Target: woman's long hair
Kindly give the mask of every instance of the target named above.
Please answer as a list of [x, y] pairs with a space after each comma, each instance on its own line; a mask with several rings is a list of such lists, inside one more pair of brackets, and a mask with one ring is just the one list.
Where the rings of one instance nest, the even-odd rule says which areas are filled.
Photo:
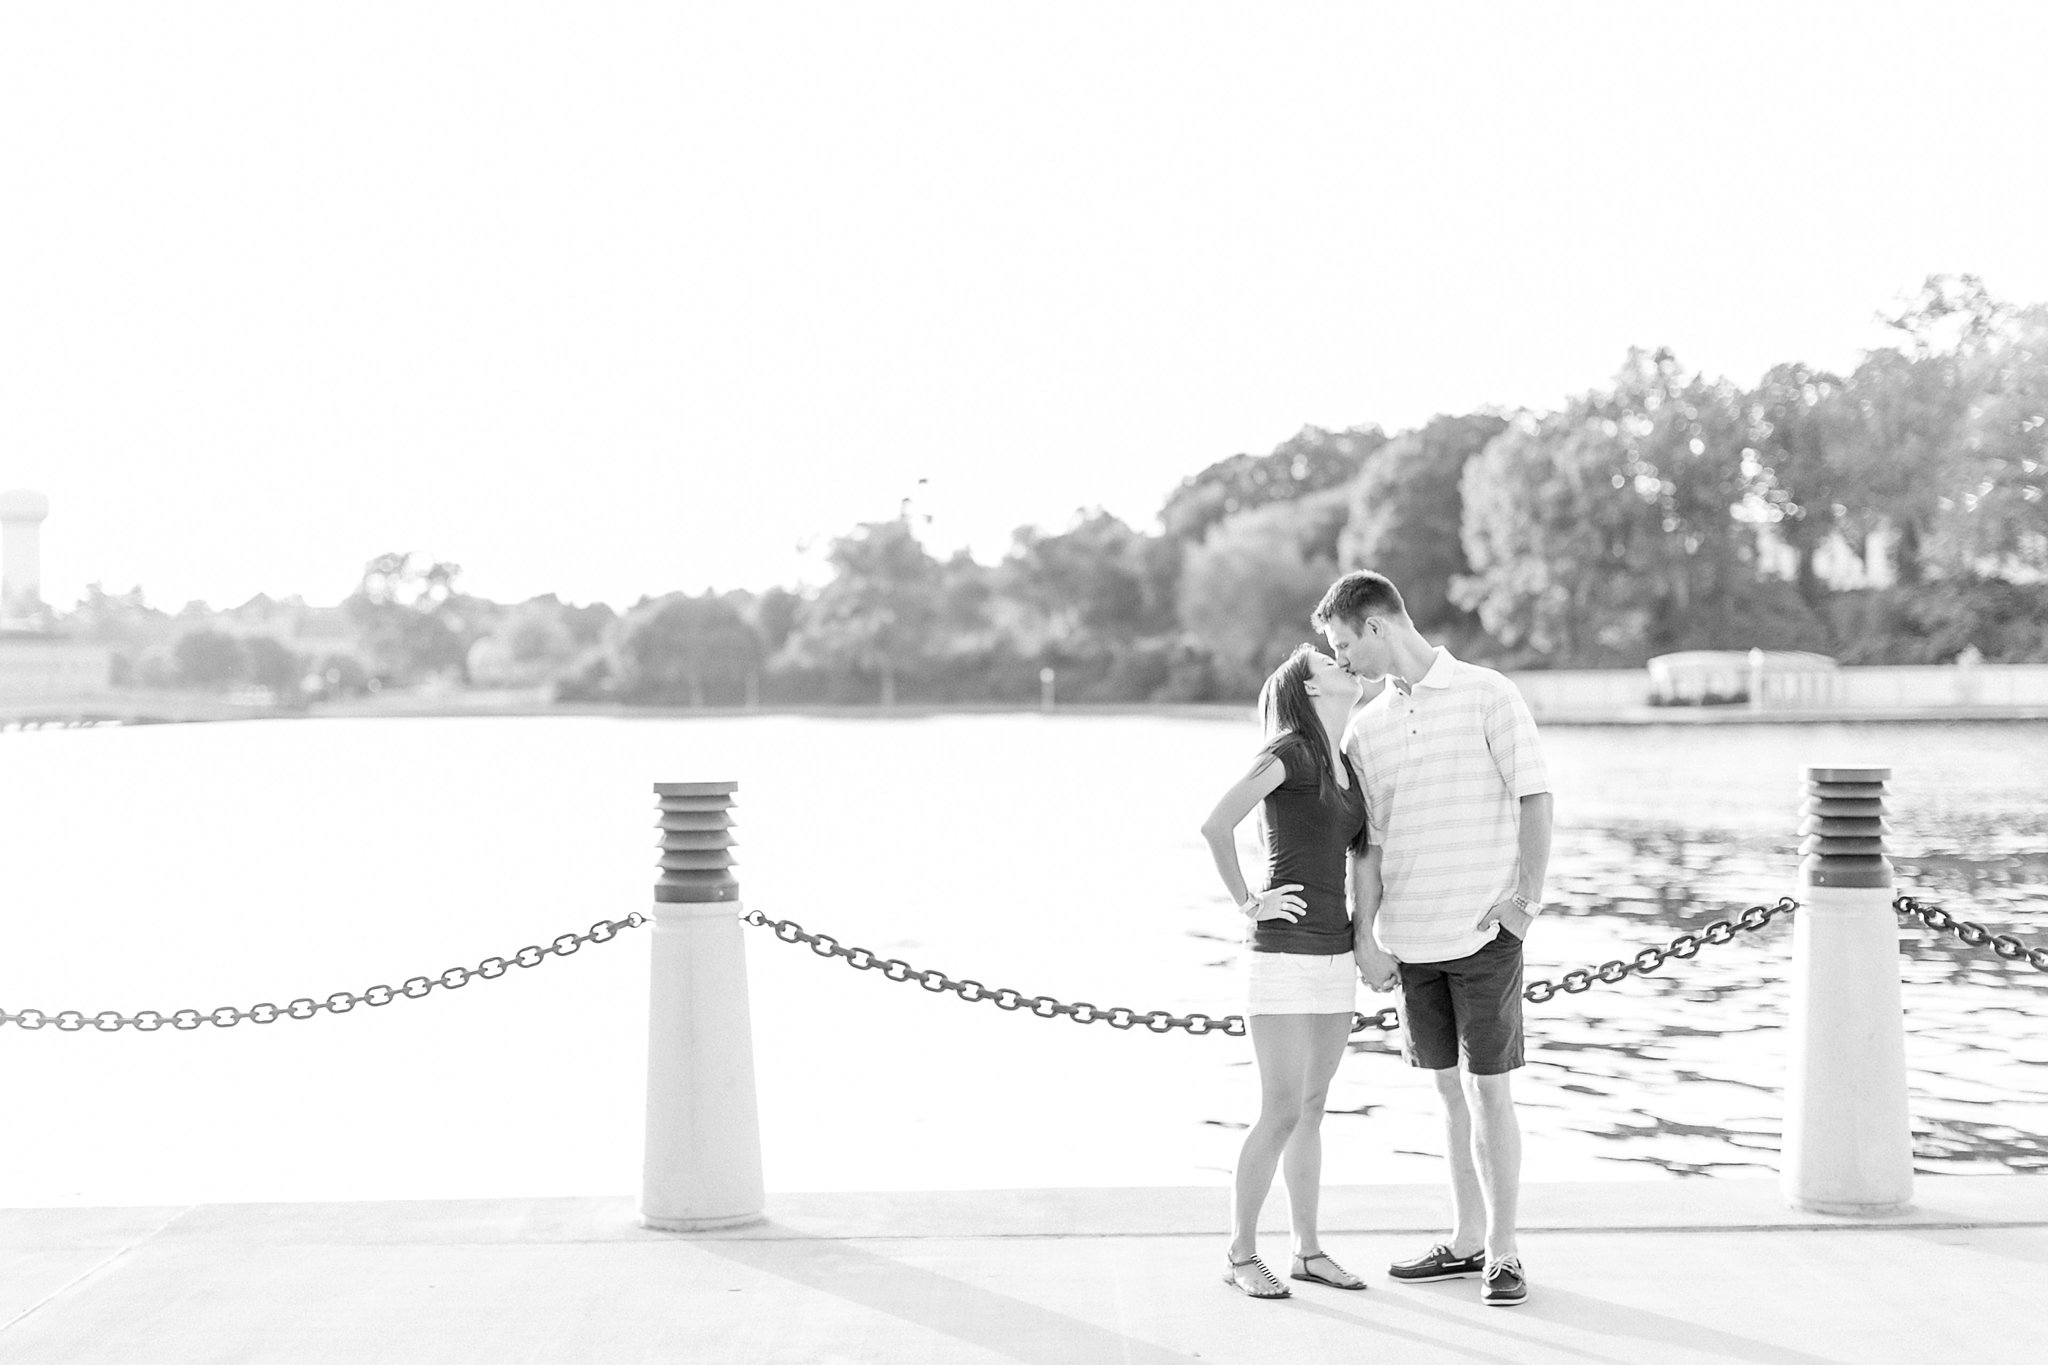
[[[1320, 800], [1327, 805], [1340, 805], [1344, 799], [1335, 779], [1334, 760], [1312, 697], [1305, 690], [1311, 674], [1311, 660], [1315, 653], [1314, 645], [1303, 643], [1267, 678], [1259, 694], [1259, 709], [1265, 740], [1260, 759], [1271, 756], [1284, 762], [1290, 748], [1304, 755], [1317, 773]], [[1367, 834], [1363, 827], [1351, 847], [1362, 850]]]

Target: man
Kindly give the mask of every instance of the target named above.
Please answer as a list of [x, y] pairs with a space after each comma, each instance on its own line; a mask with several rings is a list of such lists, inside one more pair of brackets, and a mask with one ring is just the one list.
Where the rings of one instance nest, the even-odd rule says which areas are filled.
[[1449, 1240], [1389, 1269], [1394, 1280], [1420, 1282], [1482, 1274], [1484, 1304], [1519, 1305], [1528, 1293], [1515, 1237], [1522, 1141], [1510, 1089], [1511, 1073], [1522, 1065], [1522, 943], [1539, 908], [1549, 853], [1552, 804], [1544, 761], [1531, 715], [1512, 683], [1497, 672], [1458, 661], [1418, 633], [1393, 582], [1362, 570], [1333, 583], [1312, 617], [1339, 662], [1356, 675], [1386, 683], [1354, 713], [1345, 744], [1363, 784], [1374, 845], [1353, 876], [1355, 956], [1362, 981], [1377, 991], [1399, 985], [1408, 1062], [1431, 1071], [1444, 1106], [1454, 1225]]

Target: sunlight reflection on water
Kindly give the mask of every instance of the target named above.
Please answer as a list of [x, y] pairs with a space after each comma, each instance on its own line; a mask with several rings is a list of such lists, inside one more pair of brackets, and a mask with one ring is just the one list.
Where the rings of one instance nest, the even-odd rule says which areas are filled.
[[[0, 819], [9, 831], [0, 996], [11, 1008], [166, 1008], [326, 994], [475, 960], [642, 907], [652, 875], [652, 781], [737, 777], [746, 903], [924, 968], [1097, 1004], [1223, 1013], [1237, 1008], [1238, 946], [1196, 826], [1257, 743], [1244, 720], [1009, 714], [847, 720], [799, 717], [321, 721], [0, 736]], [[19, 1121], [0, 1128], [0, 1203], [580, 1194], [637, 1188], [645, 1026], [645, 944], [636, 938], [505, 980], [340, 1018], [152, 1036], [0, 1032], [0, 1082]], [[925, 996], [751, 933], [747, 943], [770, 1188], [840, 1189], [1217, 1183], [1256, 1100], [1243, 1041], [1113, 1033]], [[1891, 843], [1902, 887], [2037, 941], [2048, 938], [2048, 724], [1548, 728], [1559, 824], [1547, 910], [1528, 948], [1532, 978], [1620, 957], [1792, 890], [1801, 763], [1875, 761], [1894, 767]], [[1530, 1180], [1768, 1170], [1778, 1143], [1788, 927], [1776, 925], [1643, 978], [1530, 1007], [1531, 1064], [1519, 1081]], [[1916, 1148], [1922, 1170], [2048, 1169], [2048, 976], [1912, 928], [1903, 935]], [[1434, 1098], [1376, 1031], [1358, 1036], [1330, 1101], [1325, 1179], [1343, 1183], [1440, 1177]]]

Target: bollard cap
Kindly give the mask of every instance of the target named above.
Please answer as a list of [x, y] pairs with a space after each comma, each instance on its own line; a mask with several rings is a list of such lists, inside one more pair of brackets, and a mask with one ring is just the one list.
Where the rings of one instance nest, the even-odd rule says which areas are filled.
[[1890, 888], [1894, 885], [1893, 868], [1888, 859], [1880, 854], [1866, 855], [1808, 854], [1801, 862], [1801, 880], [1809, 887], [1866, 888]]
[[1803, 807], [1810, 816], [1843, 819], [1867, 819], [1881, 817], [1885, 814], [1883, 799], [1876, 797], [1851, 798], [1827, 796], [1810, 796]]
[[694, 903], [738, 900], [738, 885], [731, 870], [736, 860], [730, 850], [736, 841], [731, 834], [733, 798], [738, 781], [654, 783], [658, 809], [659, 875], [653, 892], [656, 903]]
[[1853, 783], [1857, 784], [1880, 783], [1889, 781], [1892, 775], [1890, 767], [1859, 767], [1807, 766], [1805, 770], [1806, 780], [1816, 783]]
[[1880, 889], [1892, 887], [1894, 869], [1884, 853], [1883, 835], [1890, 829], [1885, 819], [1885, 784], [1891, 777], [1890, 767], [1806, 766], [1807, 792], [1799, 832], [1802, 836], [1801, 882], [1808, 887]]
[[1864, 837], [1892, 833], [1890, 824], [1881, 818], [1857, 817], [1833, 817], [1809, 814], [1798, 826], [1797, 832], [1802, 835], [1818, 835], [1832, 837]]
[[[1882, 782], [1850, 783], [1837, 782], [1808, 782], [1805, 787], [1809, 797], [1836, 797], [1850, 799], [1881, 799], [1887, 792], [1886, 784]], [[664, 802], [680, 798], [664, 798]]]
[[1882, 836], [1874, 834], [1866, 836], [1833, 836], [1814, 834], [1805, 837], [1798, 848], [1802, 855], [1840, 856], [1845, 855], [1883, 855], [1885, 851]]

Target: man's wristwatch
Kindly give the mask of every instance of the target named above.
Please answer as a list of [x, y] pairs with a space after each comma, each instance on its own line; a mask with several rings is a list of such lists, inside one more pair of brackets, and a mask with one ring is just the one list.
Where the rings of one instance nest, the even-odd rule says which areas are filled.
[[1247, 894], [1245, 900], [1240, 903], [1239, 908], [1241, 912], [1249, 915], [1255, 913], [1262, 903], [1262, 892], [1252, 891]]
[[1533, 901], [1517, 892], [1511, 893], [1510, 900], [1518, 910], [1525, 914], [1534, 914], [1538, 906], [1538, 902]]

